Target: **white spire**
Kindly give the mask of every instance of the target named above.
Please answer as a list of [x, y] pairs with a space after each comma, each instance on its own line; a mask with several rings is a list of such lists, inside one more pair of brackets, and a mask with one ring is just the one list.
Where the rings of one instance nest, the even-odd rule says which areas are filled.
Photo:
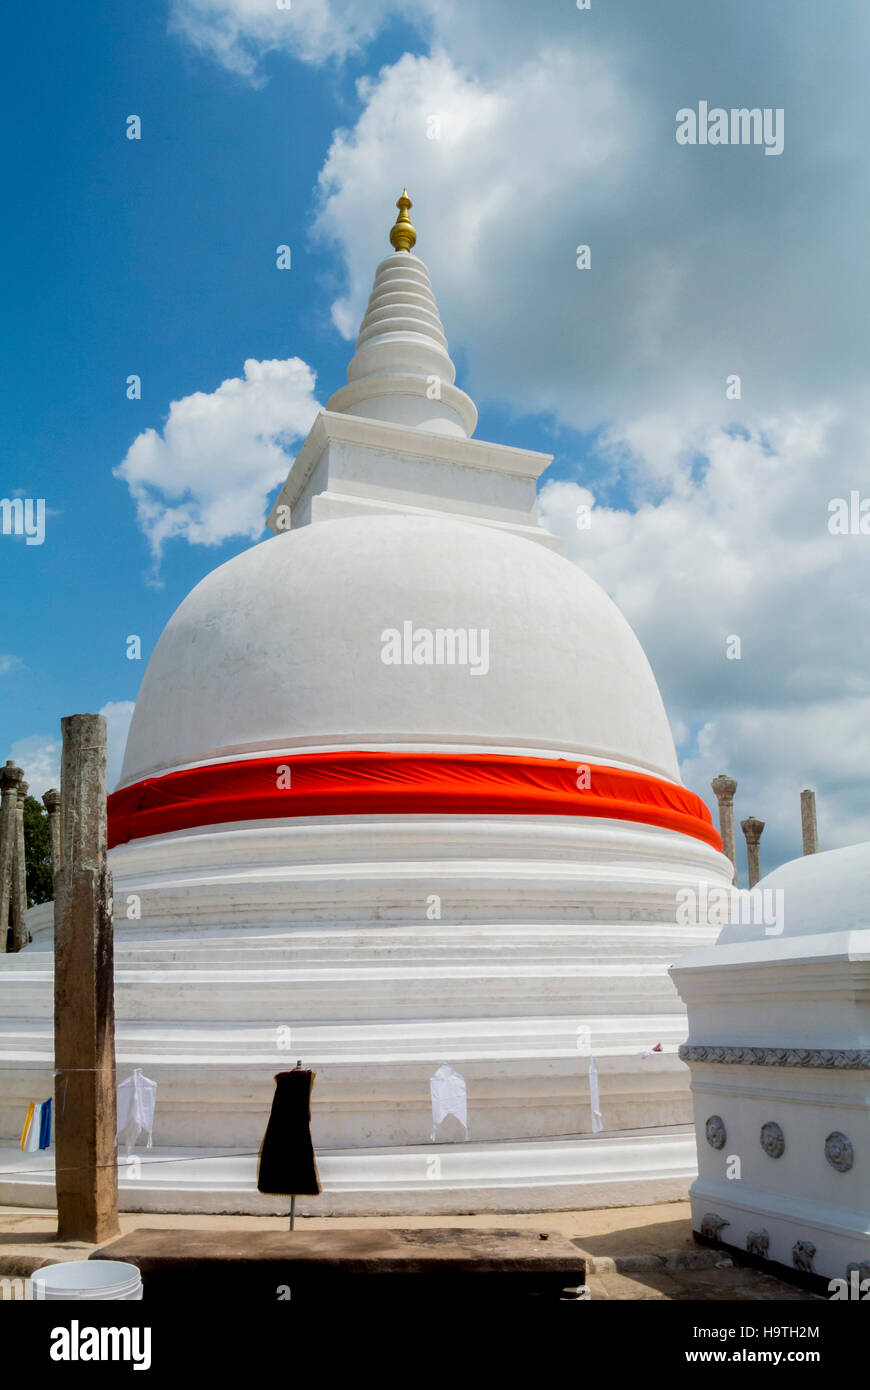
[[422, 431], [471, 437], [477, 422], [477, 410], [470, 398], [454, 385], [455, 373], [425, 263], [410, 251], [417, 238], [406, 211], [412, 204], [405, 191], [397, 204], [401, 212], [390, 234], [395, 251], [378, 265], [373, 288], [348, 371], [348, 384], [331, 396], [326, 409], [413, 427]]
[[469, 397], [454, 385], [455, 372], [424, 262], [412, 253], [417, 236], [407, 212], [412, 203], [405, 192], [397, 203], [401, 213], [390, 233], [393, 253], [380, 263], [348, 373], [348, 384], [335, 393], [317, 417], [274, 504], [267, 524], [276, 532], [362, 515], [397, 514], [446, 517], [507, 530], [554, 550], [561, 550], [562, 542], [538, 525], [535, 481], [552, 460], [551, 456], [472, 439], [478, 412]]

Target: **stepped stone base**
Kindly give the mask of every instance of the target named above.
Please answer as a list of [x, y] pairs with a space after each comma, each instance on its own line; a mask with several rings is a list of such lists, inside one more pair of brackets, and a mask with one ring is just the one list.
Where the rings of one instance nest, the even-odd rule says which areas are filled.
[[[660, 1130], [532, 1142], [446, 1145], [318, 1152], [318, 1166], [324, 1191], [318, 1196], [297, 1199], [298, 1215], [326, 1216], [577, 1210], [684, 1200], [697, 1167], [692, 1126], [675, 1126]], [[289, 1213], [289, 1198], [262, 1195], [256, 1191], [256, 1155], [217, 1150], [154, 1150], [137, 1150], [135, 1167], [121, 1163], [119, 1170], [119, 1210], [129, 1212], [181, 1212], [274, 1215]], [[53, 1154], [23, 1154], [17, 1147], [0, 1147], [0, 1204], [51, 1208], [55, 1204]]]

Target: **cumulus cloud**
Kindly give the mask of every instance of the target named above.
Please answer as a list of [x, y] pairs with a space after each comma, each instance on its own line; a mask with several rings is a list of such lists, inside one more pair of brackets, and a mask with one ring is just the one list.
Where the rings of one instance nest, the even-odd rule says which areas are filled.
[[107, 728], [107, 786], [110, 791], [114, 788], [120, 779], [123, 757], [130, 725], [135, 705], [134, 701], [109, 701], [98, 712], [106, 718]]
[[[505, 7], [501, 0], [418, 0], [417, 5], [299, 2], [282, 12], [268, 0], [176, 0], [175, 21], [201, 49], [231, 68], [257, 73], [263, 52], [281, 50], [314, 63], [359, 47], [397, 17], [416, 30], [416, 50], [359, 82], [360, 114], [353, 128], [337, 132], [321, 174], [320, 231], [336, 242], [346, 266], [347, 285], [332, 311], [341, 331], [352, 336], [363, 312], [374, 262], [384, 250], [384, 216], [405, 181], [415, 199], [420, 253], [430, 264], [448, 334], [465, 349], [472, 389], [482, 398], [510, 400], [525, 412], [544, 410], [581, 429], [655, 409], [703, 419], [741, 419], [746, 411], [792, 408], [859, 380], [870, 286], [853, 272], [864, 256], [861, 234], [870, 201], [860, 129], [870, 107], [862, 60], [870, 33], [870, 12], [862, 0], [841, 0], [835, 32], [818, 6], [796, 2], [782, 25], [771, 25], [754, 0], [736, 0], [725, 9], [675, 4], [600, 7], [593, 16], [564, 3]], [[760, 147], [677, 146], [675, 112], [702, 99], [728, 107], [748, 104], [785, 110], [785, 153], [768, 159]], [[742, 407], [726, 401], [725, 377], [736, 373], [743, 379]], [[591, 271], [576, 269], [576, 246], [591, 246]], [[432, 116], [440, 120], [440, 137], [432, 140]]]
[[[470, 354], [475, 383], [485, 389], [490, 364], [492, 395], [507, 391], [529, 345], [525, 315], [528, 308], [532, 334], [540, 327], [540, 308], [525, 303], [536, 291], [550, 298], [564, 271], [575, 295], [582, 283], [575, 269], [574, 230], [559, 214], [561, 246], [551, 263], [536, 255], [542, 232], [552, 241], [551, 213], [569, 188], [599, 182], [593, 201], [617, 195], [609, 172], [625, 151], [627, 130], [620, 104], [622, 88], [596, 57], [548, 48], [502, 81], [485, 80], [457, 66], [444, 50], [429, 57], [403, 56], [395, 65], [357, 84], [364, 109], [354, 129], [336, 132], [319, 181], [323, 203], [316, 230], [340, 246], [348, 271], [347, 293], [334, 305], [333, 317], [346, 338], [355, 334], [371, 286], [373, 259], [387, 252], [383, 222], [397, 195], [397, 170], [406, 170], [415, 208], [419, 254], [430, 264], [442, 313]], [[560, 92], [560, 126], [584, 129], [584, 141], [552, 140], [553, 91]], [[532, 410], [539, 403], [528, 397], [523, 405]], [[537, 223], [535, 235], [528, 235], [532, 217]], [[533, 274], [529, 292], [524, 284], [527, 273]]]
[[756, 815], [769, 823], [763, 844], [769, 866], [800, 851], [798, 792], [808, 785], [818, 790], [821, 841], [827, 849], [870, 836], [870, 811], [866, 799], [866, 770], [870, 763], [870, 637], [865, 610], [870, 571], [870, 536], [831, 534], [830, 499], [848, 496], [857, 484], [856, 461], [866, 458], [870, 441], [870, 408], [862, 398], [767, 422], [738, 434], [720, 427], [663, 433], [657, 420], [636, 420], [603, 434], [598, 447], [644, 475], [652, 471], [665, 493], [630, 510], [595, 503], [595, 488], [568, 481], [551, 482], [540, 493], [542, 521], [565, 539], [566, 553], [602, 583], [632, 623], [654, 667], [683, 753], [683, 778], [716, 807], [708, 782], [721, 771], [739, 778], [738, 816]]
[[20, 739], [13, 743], [8, 756], [24, 771], [24, 780], [28, 783], [29, 795], [40, 798], [47, 789], [60, 787], [61, 740], [59, 735], [55, 737], [43, 734], [34, 734]]
[[250, 358], [244, 365], [244, 377], [227, 379], [213, 393], [198, 392], [172, 403], [162, 434], [150, 427], [138, 436], [114, 473], [126, 482], [136, 503], [138, 521], [147, 538], [157, 570], [164, 545], [172, 537], [182, 537], [193, 544], [216, 545], [233, 535], [256, 537], [262, 532], [268, 494], [286, 475], [291, 461], [284, 449], [305, 436], [319, 408], [314, 395], [315, 375], [299, 358], [258, 362]]
[[406, 20], [416, 17], [423, 21], [433, 7], [424, 0], [367, 0], [362, 6], [354, 0], [283, 0], [283, 7], [279, 0], [171, 0], [170, 30], [182, 36], [189, 44], [230, 71], [261, 87], [264, 81], [263, 60], [269, 53], [284, 51], [315, 65], [331, 59], [341, 60], [365, 46], [388, 20], [399, 16]]
[[[62, 742], [59, 732], [57, 735], [35, 734], [21, 738], [12, 745], [9, 755], [22, 770], [29, 787], [29, 794], [39, 799], [50, 788], [60, 788]], [[97, 712], [107, 719], [107, 787], [111, 791], [119, 780], [128, 730], [134, 707], [133, 701], [109, 701]]]
[[745, 863], [745, 846], [738, 822], [753, 814], [766, 823], [760, 846], [764, 873], [801, 853], [800, 793], [805, 787], [815, 790], [821, 850], [832, 849], [870, 839], [866, 768], [870, 765], [870, 697], [847, 696], [772, 709], [768, 706], [738, 706], [723, 711], [697, 734], [697, 753], [681, 762], [683, 780], [705, 797], [718, 823], [715, 799], [710, 790], [710, 782], [719, 772], [728, 771], [739, 780], [735, 801], [739, 859], [742, 874]]
[[[384, 249], [384, 214], [405, 181], [417, 203], [420, 254], [430, 263], [447, 329], [466, 349], [474, 389], [483, 397], [508, 399], [585, 429], [609, 419], [666, 409], [704, 419], [741, 418], [741, 411], [793, 408], [861, 379], [870, 282], [859, 274], [870, 196], [862, 134], [870, 109], [863, 57], [870, 39], [870, 12], [864, 0], [840, 0], [834, 27], [821, 6], [796, 0], [778, 25], [752, 0], [716, 7], [672, 3], [597, 7], [594, 15], [567, 4], [504, 5], [503, 0], [419, 0], [410, 4], [393, 0], [294, 0], [287, 11], [271, 0], [174, 0], [172, 25], [219, 63], [256, 78], [263, 53], [282, 51], [313, 64], [360, 48], [399, 17], [417, 49], [360, 81], [361, 112], [353, 129], [337, 132], [321, 175], [321, 230], [336, 240], [347, 268], [347, 290], [335, 304], [335, 320], [348, 335], [360, 321], [376, 255]], [[785, 152], [769, 159], [760, 146], [678, 146], [675, 113], [701, 100], [717, 105], [783, 109]], [[736, 373], [743, 379], [743, 407], [725, 401], [725, 376]], [[591, 270], [576, 269], [576, 245], [591, 246]], [[430, 139], [432, 115], [441, 118], [441, 138]]]
[[[470, 375], [461, 383], [482, 399], [505, 399], [521, 412], [550, 411], [558, 421], [584, 430], [642, 415], [725, 422], [805, 405], [861, 384], [863, 326], [870, 315], [870, 281], [855, 271], [865, 260], [861, 229], [870, 214], [870, 195], [861, 130], [870, 105], [862, 58], [870, 38], [870, 10], [862, 0], [841, 0], [835, 30], [816, 4], [794, 3], [782, 25], [772, 25], [754, 0], [738, 0], [724, 9], [680, 4], [605, 6], [588, 13], [563, 4], [503, 6], [502, 0], [421, 0], [410, 6], [386, 0], [360, 7], [347, 0], [297, 0], [284, 12], [270, 0], [176, 0], [173, 21], [219, 62], [245, 67], [241, 54], [281, 50], [313, 63], [364, 43], [398, 15], [416, 31], [417, 48], [357, 84], [361, 110], [352, 128], [336, 131], [321, 173], [318, 231], [337, 247], [346, 268], [346, 286], [333, 307], [334, 322], [350, 338], [361, 320], [375, 262], [386, 251], [384, 219], [405, 181], [415, 202], [419, 254], [429, 263], [448, 337], [463, 348]], [[675, 140], [677, 111], [702, 99], [728, 107], [748, 104], [785, 110], [785, 152], [769, 159], [760, 146], [680, 147]], [[741, 400], [726, 398], [726, 376], [741, 376]], [[577, 269], [577, 245], [591, 247], [591, 270]]]

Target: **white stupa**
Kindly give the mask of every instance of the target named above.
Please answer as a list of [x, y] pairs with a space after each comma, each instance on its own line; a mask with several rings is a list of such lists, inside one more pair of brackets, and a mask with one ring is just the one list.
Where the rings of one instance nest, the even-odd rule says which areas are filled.
[[[158, 1086], [154, 1142], [135, 1181], [121, 1176], [121, 1205], [132, 1210], [282, 1211], [286, 1204], [255, 1192], [255, 1157], [271, 1104], [274, 1072], [301, 1059], [316, 1071], [312, 1127], [325, 1191], [298, 1206], [312, 1212], [536, 1210], [682, 1198], [696, 1169], [687, 1069], [676, 1055], [687, 1025], [667, 968], [689, 948], [712, 942], [717, 929], [676, 925], [676, 891], [688, 881], [730, 885], [731, 870], [702, 801], [682, 787], [669, 725], [652, 671], [629, 625], [603, 590], [561, 554], [561, 543], [537, 524], [535, 483], [550, 456], [473, 440], [476, 407], [454, 384], [454, 368], [403, 193], [390, 254], [379, 266], [346, 384], [318, 416], [269, 517], [276, 534], [208, 574], [172, 616], [152, 655], [135, 708], [120, 786], [109, 802], [115, 892], [118, 1079], [138, 1065]], [[1, 1201], [52, 1202], [50, 1158], [16, 1152], [26, 1101], [52, 1090], [50, 906], [32, 909], [33, 947], [0, 963]], [[468, 1135], [449, 1117], [431, 1142], [430, 1077], [445, 1063], [466, 1078]], [[590, 1060], [598, 1079], [598, 1122], [590, 1098]]]

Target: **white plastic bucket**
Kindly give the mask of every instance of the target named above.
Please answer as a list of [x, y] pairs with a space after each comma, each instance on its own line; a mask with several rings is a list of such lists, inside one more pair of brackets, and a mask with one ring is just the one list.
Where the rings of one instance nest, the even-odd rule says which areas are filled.
[[28, 1297], [32, 1300], [58, 1301], [65, 1300], [142, 1300], [141, 1274], [136, 1266], [126, 1262], [116, 1261], [87, 1260], [66, 1262], [44, 1267], [34, 1272], [30, 1282]]

